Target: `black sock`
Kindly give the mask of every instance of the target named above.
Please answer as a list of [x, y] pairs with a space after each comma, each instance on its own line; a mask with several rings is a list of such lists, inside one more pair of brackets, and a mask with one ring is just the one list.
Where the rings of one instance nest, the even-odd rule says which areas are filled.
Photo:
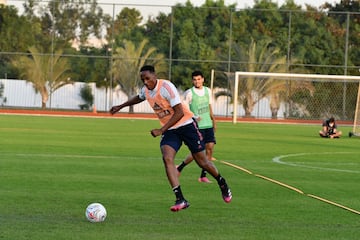
[[200, 177], [202, 177], [200, 178], [206, 177], [206, 170], [202, 169]]
[[184, 162], [184, 160], [177, 168], [177, 169], [180, 173], [186, 165]]
[[224, 178], [219, 174], [216, 178], [215, 176], [215, 178], [217, 181], [219, 185], [220, 186], [221, 186], [225, 184], [226, 184], [226, 182]]
[[176, 197], [176, 200], [182, 200], [184, 199], [181, 189], [180, 185], [176, 187], [175, 187], [172, 189]]

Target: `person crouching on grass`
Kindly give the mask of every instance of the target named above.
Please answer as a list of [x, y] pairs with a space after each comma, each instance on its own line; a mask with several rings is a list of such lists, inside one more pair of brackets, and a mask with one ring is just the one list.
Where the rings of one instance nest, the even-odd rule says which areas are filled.
[[320, 137], [327, 138], [339, 138], [342, 134], [342, 132], [337, 130], [337, 125], [334, 118], [332, 117], [323, 122], [322, 126], [322, 130], [319, 131], [319, 133]]
[[114, 114], [123, 108], [140, 103], [147, 100], [160, 122], [161, 127], [157, 129], [152, 129], [150, 132], [153, 137], [161, 136], [160, 148], [167, 177], [170, 184], [175, 195], [175, 205], [169, 207], [171, 211], [176, 212], [189, 207], [190, 205], [183, 195], [180, 186], [178, 176], [178, 172], [175, 166], [174, 159], [183, 142], [187, 145], [199, 167], [205, 170], [215, 178], [219, 186], [224, 202], [229, 203], [232, 199], [232, 194], [225, 180], [220, 174], [218, 170], [212, 162], [207, 159], [205, 152], [205, 145], [196, 123], [193, 118], [193, 114], [190, 110], [187, 105], [181, 102], [180, 94], [173, 83], [167, 80], [158, 79], [153, 66], [145, 65], [140, 70], [140, 77], [144, 85], [141, 89], [139, 94], [131, 98], [127, 101], [110, 109], [110, 113]]

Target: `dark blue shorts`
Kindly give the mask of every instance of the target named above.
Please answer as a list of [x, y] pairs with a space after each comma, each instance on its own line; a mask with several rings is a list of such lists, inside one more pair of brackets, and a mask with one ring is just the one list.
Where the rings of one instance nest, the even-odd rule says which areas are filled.
[[205, 146], [202, 135], [200, 131], [197, 126], [196, 122], [195, 122], [182, 126], [176, 129], [168, 130], [162, 135], [162, 140], [161, 138], [160, 146], [167, 145], [171, 146], [176, 152], [179, 150], [183, 142], [185, 143], [190, 151], [190, 152], [195, 153], [202, 151], [206, 148], [203, 146]]
[[200, 129], [200, 131], [203, 137], [204, 141], [205, 144], [210, 143], [215, 143], [216, 145], [216, 141], [214, 132], [214, 128], [208, 128], [204, 129]]

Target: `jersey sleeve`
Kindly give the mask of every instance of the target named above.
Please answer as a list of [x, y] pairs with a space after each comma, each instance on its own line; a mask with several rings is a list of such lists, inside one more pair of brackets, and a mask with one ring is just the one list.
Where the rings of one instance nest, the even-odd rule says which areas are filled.
[[173, 107], [178, 104], [182, 102], [181, 101], [180, 95], [174, 84], [169, 81], [165, 81], [167, 82], [164, 82], [160, 90], [160, 95], [161, 93], [162, 97], [169, 101], [171, 107]]
[[146, 98], [145, 90], [145, 86], [143, 86], [140, 91], [139, 95], [138, 95], [140, 99], [145, 100]]
[[190, 105], [192, 100], [192, 93], [191, 89], [187, 89], [189, 90], [186, 90], [184, 94], [184, 98], [183, 100], [185, 104]]

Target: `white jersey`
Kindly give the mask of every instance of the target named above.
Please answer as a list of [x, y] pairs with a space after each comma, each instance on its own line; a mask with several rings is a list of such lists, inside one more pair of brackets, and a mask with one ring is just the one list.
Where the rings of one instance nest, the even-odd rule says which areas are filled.
[[[168, 129], [173, 129], [189, 124], [193, 122], [193, 117], [192, 119], [193, 114], [183, 102], [182, 102], [179, 94], [178, 91], [173, 83], [167, 80], [162, 80], [158, 80], [156, 85], [154, 89], [152, 90], [147, 89], [146, 86], [143, 86], [139, 94], [139, 98], [143, 100], [146, 100], [146, 96], [150, 98], [155, 98], [155, 97], [159, 91], [161, 98], [168, 102], [171, 108], [179, 104], [182, 104], [183, 108], [185, 107], [184, 114], [186, 114], [186, 110], [188, 111], [190, 118], [183, 122], [179, 122], [173, 126]], [[160, 89], [159, 88], [159, 82], [161, 81], [162, 83]], [[164, 124], [164, 121], [163, 123], [159, 117], [161, 123]], [[148, 95], [146, 95], [146, 91], [148, 92]], [[150, 104], [149, 100], [148, 101]]]
[[[160, 90], [160, 95], [165, 99], [169, 101], [171, 107], [173, 107], [178, 104], [181, 103], [181, 99], [175, 86], [172, 82], [168, 81], [164, 81], [164, 82]], [[143, 100], [146, 100], [146, 96], [145, 91], [146, 86], [143, 86], [139, 94], [139, 98]], [[153, 97], [157, 93], [158, 89], [158, 83], [153, 90], [149, 90], [149, 94]]]

